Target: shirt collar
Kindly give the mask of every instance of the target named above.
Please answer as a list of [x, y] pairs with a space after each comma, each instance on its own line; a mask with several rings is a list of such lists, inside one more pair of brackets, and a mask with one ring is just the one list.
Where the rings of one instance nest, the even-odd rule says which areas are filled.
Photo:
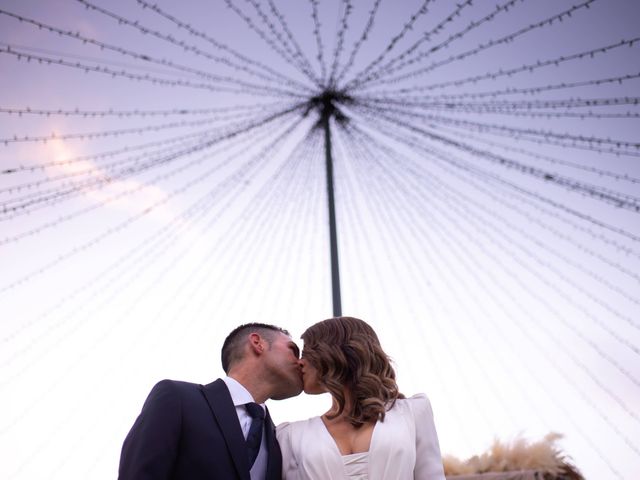
[[[250, 402], [255, 402], [255, 401], [249, 391], [240, 383], [236, 380], [232, 378], [227, 376], [227, 377], [222, 378], [229, 390], [234, 406], [240, 406]], [[264, 408], [264, 404], [260, 405]]]

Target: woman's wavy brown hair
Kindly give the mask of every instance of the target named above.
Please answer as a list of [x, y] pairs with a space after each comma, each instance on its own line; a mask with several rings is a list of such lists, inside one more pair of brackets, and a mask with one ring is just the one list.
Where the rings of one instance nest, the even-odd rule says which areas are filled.
[[[392, 408], [397, 398], [405, 398], [399, 391], [395, 378], [395, 372], [388, 357], [383, 350], [375, 332], [365, 321], [352, 317], [336, 317], [319, 322], [308, 328], [302, 335], [304, 342], [303, 357], [318, 370], [319, 379], [335, 399], [338, 405], [338, 413], [328, 418], [334, 418], [346, 411], [347, 418], [356, 428], [367, 422], [378, 420], [383, 421], [387, 410]], [[353, 403], [347, 407], [343, 391], [346, 386]]]

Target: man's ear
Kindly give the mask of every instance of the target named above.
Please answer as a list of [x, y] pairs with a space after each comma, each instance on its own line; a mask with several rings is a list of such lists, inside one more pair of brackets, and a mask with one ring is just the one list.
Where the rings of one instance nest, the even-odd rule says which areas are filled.
[[259, 334], [255, 333], [251, 333], [249, 336], [249, 342], [250, 348], [253, 353], [257, 355], [261, 355], [264, 349], [263, 346], [263, 340]]

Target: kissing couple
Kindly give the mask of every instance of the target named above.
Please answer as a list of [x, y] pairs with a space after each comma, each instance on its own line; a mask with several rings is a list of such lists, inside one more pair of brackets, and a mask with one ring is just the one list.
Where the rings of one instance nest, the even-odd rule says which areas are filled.
[[[439, 446], [430, 403], [425, 394], [418, 394], [408, 398], [400, 392], [395, 379], [395, 372], [372, 327], [364, 321], [353, 317], [335, 317], [313, 324], [301, 336], [304, 343], [302, 352], [286, 330], [273, 325], [254, 323], [239, 326], [228, 335], [223, 344], [221, 358], [226, 376], [206, 385], [164, 380], [154, 386], [123, 444], [119, 468], [119, 480], [322, 480], [339, 479], [362, 480], [445, 480]], [[275, 427], [265, 403], [269, 399], [279, 400], [297, 396], [303, 389], [306, 394], [330, 393], [332, 400], [331, 408], [322, 415], [302, 421], [282, 423]]]

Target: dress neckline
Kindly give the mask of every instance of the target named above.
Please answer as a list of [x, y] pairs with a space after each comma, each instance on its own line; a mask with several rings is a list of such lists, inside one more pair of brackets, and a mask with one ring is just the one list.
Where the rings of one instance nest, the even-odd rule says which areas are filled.
[[344, 459], [358, 459], [358, 457], [366, 458], [369, 454], [369, 450], [365, 452], [359, 452], [348, 454], [340, 455]]
[[327, 437], [328, 436], [331, 441], [334, 450], [337, 455], [342, 458], [351, 456], [352, 455], [361, 455], [366, 454], [367, 456], [373, 447], [377, 429], [379, 422], [377, 419], [374, 425], [372, 432], [368, 450], [363, 452], [357, 452], [349, 454], [343, 454], [340, 450], [336, 441], [329, 431], [321, 416], [317, 416], [319, 417], [315, 417], [320, 424], [322, 429]]

